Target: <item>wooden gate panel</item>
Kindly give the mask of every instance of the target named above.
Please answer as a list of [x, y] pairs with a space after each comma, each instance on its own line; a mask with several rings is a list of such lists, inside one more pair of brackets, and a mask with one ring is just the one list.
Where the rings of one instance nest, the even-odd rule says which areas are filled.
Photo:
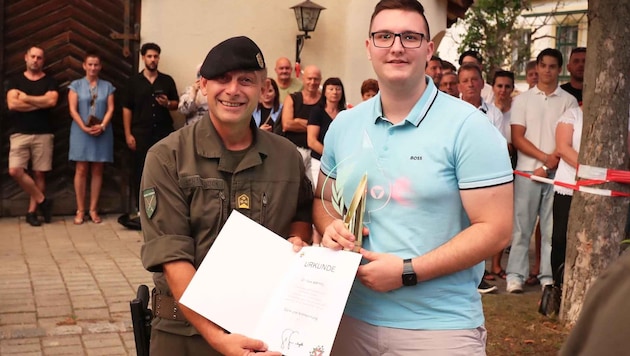
[[[2, 8], [2, 47], [1, 51], [3, 79], [19, 75], [25, 70], [24, 53], [29, 46], [37, 44], [45, 50], [45, 72], [56, 79], [59, 85], [60, 98], [51, 118], [54, 127], [55, 141], [53, 156], [53, 170], [47, 174], [47, 195], [55, 199], [54, 214], [73, 214], [76, 209], [73, 181], [74, 173], [74, 163], [68, 161], [70, 119], [67, 101], [67, 87], [70, 82], [85, 75], [82, 65], [84, 55], [87, 50], [95, 50], [101, 54], [103, 65], [101, 78], [110, 81], [117, 89], [115, 93], [116, 106], [112, 126], [115, 134], [114, 163], [106, 165], [100, 207], [103, 213], [129, 211], [129, 181], [130, 163], [123, 132], [121, 102], [126, 83], [129, 77], [136, 72], [138, 44], [132, 41], [132, 55], [123, 57], [123, 42], [110, 37], [111, 32], [123, 33], [125, 3], [129, 2], [131, 10], [130, 28], [140, 20], [140, 0], [114, 0], [93, 2], [88, 0], [0, 0]], [[9, 144], [7, 132], [10, 124], [7, 119], [6, 107], [4, 106], [0, 120], [1, 209], [0, 216], [24, 215], [29, 198], [8, 175], [8, 156]], [[6, 81], [1, 84], [6, 94]]]

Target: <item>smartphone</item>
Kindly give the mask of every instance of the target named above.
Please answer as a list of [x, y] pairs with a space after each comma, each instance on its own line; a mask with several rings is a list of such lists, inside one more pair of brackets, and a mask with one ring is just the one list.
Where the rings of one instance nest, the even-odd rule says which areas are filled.
[[159, 89], [155, 89], [157, 90], [154, 90], [153, 94], [155, 95], [153, 96], [165, 95], [165, 94], [164, 90]]

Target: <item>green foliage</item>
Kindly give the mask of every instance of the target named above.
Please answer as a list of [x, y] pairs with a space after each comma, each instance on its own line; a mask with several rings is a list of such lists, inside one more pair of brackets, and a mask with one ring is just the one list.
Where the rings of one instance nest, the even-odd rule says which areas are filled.
[[530, 9], [531, 0], [476, 0], [473, 6], [469, 9], [463, 22], [466, 28], [466, 34], [459, 48], [460, 53], [469, 49], [477, 50], [484, 57], [484, 72], [488, 80], [492, 77], [495, 71], [505, 67], [516, 72], [518, 64], [527, 61], [530, 55], [529, 46], [529, 41], [523, 41], [525, 29], [515, 27], [518, 18], [523, 11]]

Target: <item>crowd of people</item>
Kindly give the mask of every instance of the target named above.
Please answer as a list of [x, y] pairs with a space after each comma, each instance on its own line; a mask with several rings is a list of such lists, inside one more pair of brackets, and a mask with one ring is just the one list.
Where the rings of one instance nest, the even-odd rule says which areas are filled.
[[[515, 92], [515, 73], [503, 70], [496, 71], [488, 84], [482, 77], [483, 59], [478, 52], [470, 50], [461, 54], [457, 74], [449, 75], [451, 64], [443, 60], [442, 71], [433, 70], [432, 78], [444, 92], [460, 98], [481, 110], [505, 138], [513, 167], [522, 173], [555, 179], [568, 184], [575, 184], [575, 170], [581, 135], [582, 112], [581, 107], [586, 47], [577, 47], [572, 50], [567, 66], [571, 81], [560, 85], [559, 77], [563, 67], [563, 56], [557, 49], [547, 48], [540, 52], [535, 60], [526, 65], [526, 80], [530, 89], [522, 93]], [[507, 293], [522, 293], [524, 284], [542, 286], [543, 294], [552, 293], [557, 301], [561, 292], [562, 274], [566, 245], [566, 233], [572, 189], [533, 181], [525, 175], [516, 175], [514, 183], [514, 225], [506, 271], [501, 265], [502, 250], [493, 256], [490, 271], [486, 271], [478, 289], [482, 293], [489, 293], [498, 289], [488, 282], [500, 278], [507, 280]], [[529, 249], [531, 236], [535, 236], [535, 265], [529, 266]], [[544, 314], [558, 313], [559, 305], [556, 301], [552, 306], [541, 305], [540, 311]], [[432, 57], [430, 63], [440, 60], [436, 57]]]
[[[322, 83], [322, 72], [314, 65], [305, 66], [300, 80], [292, 77], [291, 62], [282, 56], [275, 63], [276, 78], [267, 77], [267, 66], [260, 48], [248, 37], [233, 37], [213, 47], [195, 71], [195, 80], [180, 97], [173, 78], [158, 71], [161, 48], [153, 42], [141, 47], [144, 69], [128, 81], [122, 103], [125, 140], [134, 157], [134, 186], [145, 239], [141, 262], [155, 275], [154, 310], [168, 310], [167, 315], [154, 315], [151, 355], [202, 355], [259, 353], [273, 355], [262, 341], [230, 333], [177, 302], [232, 210], [237, 210], [292, 242], [296, 250], [311, 243], [332, 249], [354, 248], [355, 240], [334, 205], [339, 194], [348, 203], [364, 173], [368, 178], [363, 256], [331, 354], [377, 355], [385, 349], [400, 355], [485, 355], [486, 334], [480, 295], [497, 289], [486, 281], [506, 279], [508, 293], [522, 293], [524, 283], [540, 284], [546, 293], [559, 293], [571, 191], [512, 174], [514, 169], [526, 174], [572, 181], [575, 175], [582, 119], [581, 105], [585, 48], [574, 48], [569, 59], [570, 83], [558, 86], [564, 60], [558, 50], [546, 48], [526, 67], [529, 90], [515, 95], [515, 73], [501, 70], [484, 80], [482, 55], [472, 50], [461, 53], [458, 68], [436, 56], [423, 6], [417, 0], [380, 0], [370, 19], [367, 53], [378, 79], [368, 79], [361, 85], [362, 104], [348, 105], [341, 78], [329, 77]], [[53, 139], [48, 114], [59, 98], [56, 82], [43, 72], [44, 50], [34, 45], [25, 53], [26, 72], [9, 83], [7, 102], [14, 119], [8, 172], [31, 197], [26, 222], [39, 227], [38, 210], [49, 223], [52, 203], [45, 193], [45, 173], [51, 169]], [[88, 51], [83, 62], [85, 77], [71, 82], [68, 94], [69, 114], [72, 119], [69, 160], [76, 162], [75, 185], [77, 209], [74, 223], [99, 222], [98, 203], [104, 163], [113, 161], [112, 119], [115, 87], [98, 77], [102, 67], [100, 54]], [[529, 266], [529, 244], [539, 219], [539, 266]], [[186, 115], [186, 126], [175, 132], [170, 114], [175, 109]], [[507, 269], [503, 270], [500, 259], [511, 240]], [[85, 206], [88, 171], [91, 177], [89, 207]], [[492, 259], [490, 270], [484, 272], [486, 259]], [[32, 176], [26, 172], [31, 160]]]

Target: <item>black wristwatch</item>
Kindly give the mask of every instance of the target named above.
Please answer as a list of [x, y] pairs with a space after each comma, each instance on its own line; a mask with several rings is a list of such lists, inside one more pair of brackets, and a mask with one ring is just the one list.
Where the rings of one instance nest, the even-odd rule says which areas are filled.
[[412, 265], [412, 260], [410, 259], [405, 259], [403, 262], [403, 267], [402, 282], [404, 286], [413, 286], [417, 284], [417, 277]]

